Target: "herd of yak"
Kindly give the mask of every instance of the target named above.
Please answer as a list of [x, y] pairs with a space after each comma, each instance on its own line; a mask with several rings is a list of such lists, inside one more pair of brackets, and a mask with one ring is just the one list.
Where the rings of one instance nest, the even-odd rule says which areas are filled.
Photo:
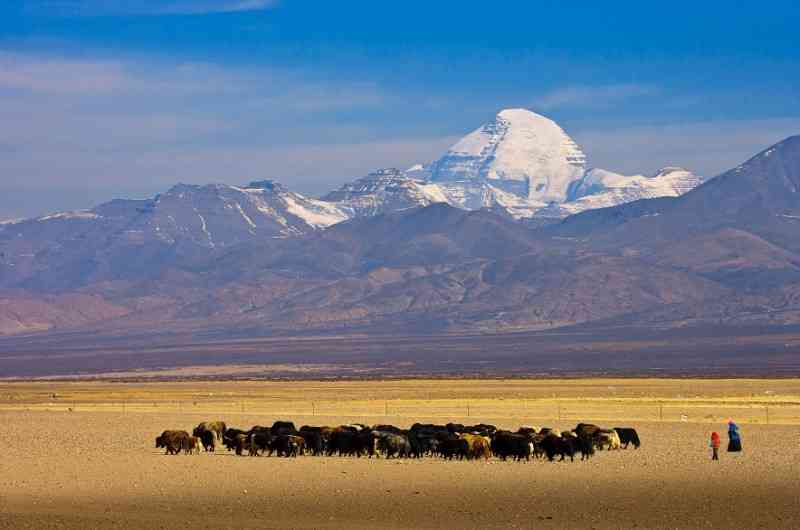
[[521, 427], [515, 432], [497, 429], [494, 425], [481, 424], [468, 426], [451, 423], [441, 425], [416, 423], [409, 429], [401, 429], [392, 425], [370, 425], [354, 424], [335, 427], [303, 426], [298, 430], [292, 422], [277, 421], [270, 427], [256, 426], [246, 431], [228, 427], [222, 421], [200, 423], [190, 435], [187, 431], [167, 430], [156, 438], [155, 447], [166, 449], [166, 454], [197, 454], [202, 449], [214, 452], [219, 443], [239, 455], [275, 455], [285, 457], [296, 457], [300, 455], [369, 457], [382, 455], [388, 458], [417, 458], [435, 456], [447, 459], [490, 459], [493, 455], [504, 460], [511, 458], [517, 461], [538, 458], [573, 460], [578, 453], [583, 461], [589, 458], [598, 450], [627, 448], [630, 443], [638, 449], [641, 441], [633, 428], [619, 428], [607, 429], [591, 424], [580, 423], [571, 431], [558, 432], [549, 428]]

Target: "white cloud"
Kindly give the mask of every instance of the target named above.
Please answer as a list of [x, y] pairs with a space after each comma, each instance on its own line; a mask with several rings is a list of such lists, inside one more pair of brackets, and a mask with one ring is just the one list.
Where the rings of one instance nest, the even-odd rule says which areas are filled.
[[237, 1], [186, 1], [169, 3], [161, 9], [161, 13], [192, 14], [197, 14], [219, 12], [232, 12], [253, 11], [262, 10], [274, 7], [278, 1], [275, 0], [241, 0]]
[[629, 99], [657, 94], [659, 90], [654, 86], [635, 84], [613, 84], [596, 86], [580, 85], [562, 87], [546, 93], [539, 97], [534, 99], [532, 107], [536, 109], [549, 110], [566, 107], [575, 108], [592, 108], [605, 107], [616, 104]]
[[373, 82], [329, 82], [286, 70], [259, 68], [244, 69], [226, 68], [207, 63], [146, 63], [129, 60], [81, 60], [14, 53], [0, 51], [0, 90], [16, 91], [16, 96], [59, 96], [76, 100], [105, 96], [121, 102], [125, 98], [147, 98], [153, 104], [153, 96], [163, 99], [177, 98], [183, 100], [188, 97], [236, 98], [237, 105], [247, 106], [276, 107], [306, 111], [313, 111], [381, 105], [385, 102], [385, 96]]
[[377, 128], [362, 117], [371, 112], [382, 112], [405, 100], [369, 82], [329, 81], [285, 70], [230, 68], [201, 63], [178, 64], [145, 62], [123, 59], [113, 61], [69, 59], [0, 51], [0, 150], [1, 187], [65, 188], [70, 186], [130, 188], [131, 182], [160, 190], [178, 180], [189, 182], [222, 181], [238, 183], [260, 176], [328, 179], [329, 186], [387, 164], [403, 166], [432, 159], [454, 139], [405, 139], [386, 126]]
[[169, 15], [196, 15], [212, 13], [227, 13], [264, 10], [275, 7], [279, 0], [124, 0], [35, 0], [26, 5], [27, 11], [39, 14], [48, 14], [56, 16], [114, 16], [127, 15], [146, 16]]

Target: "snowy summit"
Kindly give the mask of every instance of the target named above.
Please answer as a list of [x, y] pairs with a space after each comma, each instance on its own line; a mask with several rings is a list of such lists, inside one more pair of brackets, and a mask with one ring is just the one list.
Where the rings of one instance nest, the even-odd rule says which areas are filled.
[[484, 181], [499, 189], [542, 203], [564, 201], [567, 197], [567, 190], [572, 182], [582, 177], [585, 171], [585, 156], [580, 147], [554, 121], [526, 109], [506, 109], [498, 113], [495, 119], [469, 134], [451, 147], [446, 154], [432, 165], [431, 180], [435, 182], [445, 182]]

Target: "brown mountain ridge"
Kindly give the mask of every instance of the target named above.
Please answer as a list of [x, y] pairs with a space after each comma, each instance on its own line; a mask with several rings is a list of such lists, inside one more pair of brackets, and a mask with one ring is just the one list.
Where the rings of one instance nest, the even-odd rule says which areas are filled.
[[[688, 326], [787, 325], [800, 323], [800, 136], [789, 138], [680, 197], [645, 200], [579, 214], [540, 229], [485, 210], [466, 211], [439, 204], [342, 222], [328, 228], [286, 238], [283, 225], [237, 231], [228, 244], [209, 245], [200, 232], [155, 231], [148, 204], [118, 204], [119, 211], [102, 226], [77, 217], [56, 223], [27, 222], [5, 225], [0, 233], [0, 335], [55, 330], [104, 330], [123, 334], [174, 330], [245, 335], [344, 333], [478, 333], [541, 330], [580, 325], [618, 325], [669, 328]], [[173, 213], [157, 211], [162, 227]], [[207, 215], [202, 222], [223, 222]]]

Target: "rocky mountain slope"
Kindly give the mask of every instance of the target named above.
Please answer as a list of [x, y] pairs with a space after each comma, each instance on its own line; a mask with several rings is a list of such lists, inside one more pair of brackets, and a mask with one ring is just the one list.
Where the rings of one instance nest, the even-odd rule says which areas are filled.
[[150, 200], [115, 200], [86, 211], [64, 212], [0, 226], [0, 285], [12, 285], [36, 290], [67, 289], [87, 283], [125, 278], [153, 278], [165, 275], [175, 263], [186, 263], [203, 258], [210, 252], [266, 239], [295, 237], [348, 219], [348, 214], [331, 204], [296, 194], [271, 181], [260, 181], [241, 187], [222, 185], [178, 185]]
[[653, 308], [648, 316], [638, 315], [634, 318], [661, 322], [790, 324], [800, 322], [800, 236], [800, 136], [794, 136], [761, 152], [743, 164], [707, 182], [681, 197], [639, 201], [611, 208], [589, 211], [568, 218], [562, 223], [542, 230], [540, 237], [579, 242], [586, 251], [607, 253], [616, 252], [634, 256], [656, 266], [681, 270], [711, 280], [730, 291], [729, 295], [709, 299], [699, 306], [674, 305]]
[[800, 136], [793, 136], [761, 152], [744, 163], [677, 198], [635, 202], [616, 207], [585, 212], [570, 218], [554, 230], [560, 233], [591, 237], [600, 245], [641, 244], [653, 247], [672, 241], [683, 241], [689, 236], [716, 230], [734, 228], [747, 231], [793, 250], [800, 249], [800, 239], [796, 238], [800, 213]]
[[[490, 207], [469, 212], [441, 200], [432, 184], [395, 172], [376, 173], [321, 200], [304, 198], [268, 181], [243, 186], [178, 186], [148, 201], [113, 201], [93, 209], [4, 224], [0, 229], [0, 333], [11, 334], [52, 329], [109, 330], [141, 334], [179, 330], [220, 334], [374, 333], [485, 332], [546, 329], [584, 324], [671, 327], [693, 325], [800, 324], [800, 137], [792, 137], [679, 197], [658, 197], [583, 212], [538, 230]], [[627, 177], [596, 171], [567, 190], [577, 201], [636, 184], [644, 197], [654, 182], [680, 193], [693, 184], [693, 175], [678, 169], [653, 177]], [[487, 181], [479, 184], [498, 201], [520, 197]]]

